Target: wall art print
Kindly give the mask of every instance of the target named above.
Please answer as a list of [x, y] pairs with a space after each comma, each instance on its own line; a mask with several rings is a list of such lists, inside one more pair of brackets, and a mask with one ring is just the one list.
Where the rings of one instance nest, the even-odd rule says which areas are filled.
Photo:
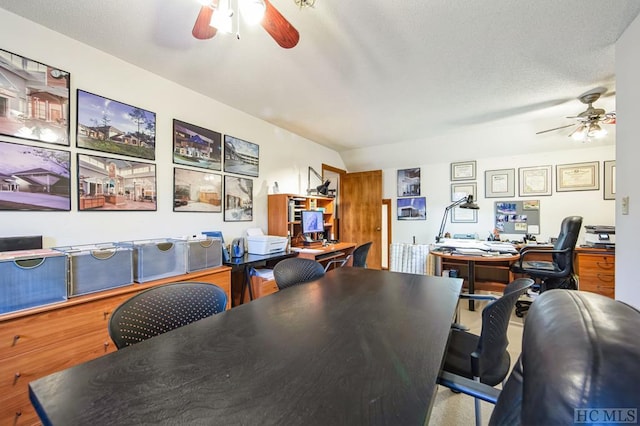
[[156, 186], [156, 164], [82, 154], [78, 154], [78, 211], [157, 211]]
[[222, 157], [221, 134], [198, 126], [174, 119], [173, 122], [173, 163], [178, 164], [202, 168], [219, 171], [222, 169]]
[[411, 220], [426, 220], [426, 197], [414, 197], [410, 198], [397, 198], [397, 219], [402, 221]]
[[224, 136], [224, 171], [227, 172], [255, 177], [259, 177], [259, 145], [227, 135]]
[[71, 211], [70, 192], [70, 178], [71, 156], [70, 152], [66, 151], [5, 142], [0, 142], [0, 210], [45, 211]]
[[222, 175], [200, 171], [190, 170], [176, 167], [174, 170], [174, 205], [173, 210], [177, 212], [222, 212]]
[[155, 160], [155, 145], [156, 117], [155, 113], [78, 89], [77, 94], [77, 147], [151, 160]]
[[224, 211], [224, 221], [234, 222], [245, 221], [253, 221], [253, 179], [224, 175], [224, 198], [225, 202]]
[[69, 119], [70, 73], [36, 61], [5, 50], [0, 49], [0, 134], [13, 137], [69, 146]]
[[413, 168], [409, 169], [401, 169], [397, 171], [397, 197], [416, 196], [420, 196], [420, 186], [421, 182], [420, 175], [420, 168]]

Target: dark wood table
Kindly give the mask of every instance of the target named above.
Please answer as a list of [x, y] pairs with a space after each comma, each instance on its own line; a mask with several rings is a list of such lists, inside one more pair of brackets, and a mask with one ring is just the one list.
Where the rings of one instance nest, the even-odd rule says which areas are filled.
[[321, 280], [287, 289], [85, 363], [31, 382], [29, 386], [30, 397], [44, 425], [176, 425], [251, 424], [270, 425], [349, 425], [366, 424], [423, 425], [428, 419], [455, 309], [462, 283], [461, 279], [418, 275], [358, 268], [343, 267], [330, 271]]

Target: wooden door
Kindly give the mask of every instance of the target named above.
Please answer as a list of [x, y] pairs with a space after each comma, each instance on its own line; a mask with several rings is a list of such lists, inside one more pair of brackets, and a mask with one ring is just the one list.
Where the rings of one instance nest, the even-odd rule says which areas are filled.
[[373, 241], [367, 260], [368, 267], [374, 269], [381, 269], [381, 258], [382, 254], [381, 245], [382, 216], [381, 212], [382, 198], [382, 170], [341, 174], [340, 187], [340, 240], [347, 242], [354, 242], [361, 244], [369, 241]]

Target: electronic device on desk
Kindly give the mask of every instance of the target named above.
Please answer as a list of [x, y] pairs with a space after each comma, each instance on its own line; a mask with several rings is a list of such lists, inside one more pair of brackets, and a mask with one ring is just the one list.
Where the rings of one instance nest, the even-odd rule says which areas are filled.
[[615, 227], [611, 226], [599, 225], [595, 226], [589, 225], [591, 226], [585, 226], [586, 231], [585, 238], [585, 246], [589, 247], [608, 248], [615, 248]]
[[301, 213], [301, 231], [303, 235], [303, 244], [306, 245], [317, 243], [317, 234], [324, 233], [324, 220], [322, 211], [310, 210], [303, 210]]
[[248, 228], [247, 233], [248, 253], [251, 254], [264, 255], [282, 252], [286, 249], [288, 241], [287, 237], [278, 236], [264, 235], [260, 228]]

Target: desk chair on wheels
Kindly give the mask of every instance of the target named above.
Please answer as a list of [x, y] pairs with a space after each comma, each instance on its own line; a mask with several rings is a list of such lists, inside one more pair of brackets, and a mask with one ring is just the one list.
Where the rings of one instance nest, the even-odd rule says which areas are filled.
[[351, 254], [350, 254], [343, 259], [332, 260], [328, 262], [325, 267], [325, 272], [329, 270], [333, 264], [336, 267], [341, 267], [345, 265], [352, 259], [352, 266], [357, 267], [366, 268], [367, 266], [366, 259], [367, 261], [368, 254], [373, 242], [367, 242], [356, 247]]
[[[524, 274], [529, 276], [538, 282], [540, 293], [552, 288], [577, 289], [577, 281], [573, 274], [574, 252], [582, 222], [582, 216], [569, 216], [562, 221], [560, 233], [554, 245], [552, 250], [535, 248], [535, 246], [526, 246], [520, 252], [520, 259], [510, 267], [513, 273]], [[516, 315], [522, 317], [529, 308], [531, 301], [518, 301], [516, 305]], [[552, 261], [540, 261], [526, 260], [532, 258], [534, 254], [551, 254]]]
[[126, 347], [224, 311], [227, 303], [226, 293], [219, 287], [213, 284], [196, 282], [182, 282], [155, 286], [139, 293], [124, 302], [114, 310], [109, 321], [109, 335], [118, 349]]
[[314, 260], [305, 258], [296, 257], [283, 260], [277, 263], [273, 269], [273, 275], [279, 290], [301, 284], [316, 280], [324, 276], [325, 272], [322, 264]]
[[[488, 300], [492, 301], [482, 310], [482, 328], [479, 336], [457, 328], [452, 328], [449, 340], [449, 344], [445, 358], [443, 371], [492, 386], [499, 384], [507, 377], [510, 367], [510, 356], [507, 350], [508, 343], [507, 330], [511, 315], [516, 302], [523, 293], [534, 284], [534, 280], [527, 278], [519, 278], [508, 284], [500, 298], [491, 295], [475, 294], [463, 294], [460, 298], [468, 298], [476, 300]], [[476, 425], [481, 425], [480, 399], [475, 398], [475, 405]]]

